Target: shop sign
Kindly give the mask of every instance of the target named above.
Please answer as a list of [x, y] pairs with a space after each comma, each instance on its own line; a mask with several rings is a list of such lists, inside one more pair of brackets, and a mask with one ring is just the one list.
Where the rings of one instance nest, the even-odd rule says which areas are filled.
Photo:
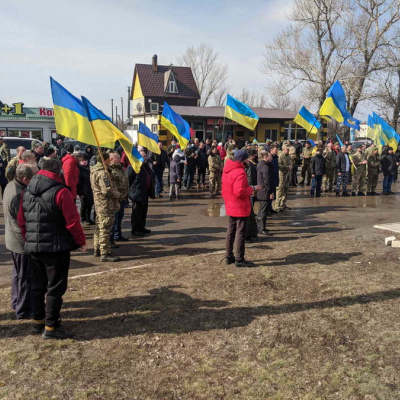
[[54, 113], [53, 109], [49, 108], [40, 107], [39, 110], [39, 115], [41, 116], [54, 117]]
[[11, 107], [7, 104], [5, 104], [0, 101], [0, 114], [14, 115], [17, 116], [25, 116], [25, 112], [23, 110], [24, 103], [21, 102], [17, 103], [12, 103], [12, 107]]

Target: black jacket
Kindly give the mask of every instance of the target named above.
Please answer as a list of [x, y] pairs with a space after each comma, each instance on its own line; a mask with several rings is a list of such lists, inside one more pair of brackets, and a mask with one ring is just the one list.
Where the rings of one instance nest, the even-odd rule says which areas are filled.
[[77, 194], [80, 196], [84, 196], [84, 200], [86, 204], [94, 204], [94, 200], [93, 195], [90, 179], [90, 170], [89, 166], [83, 166], [79, 164], [78, 163], [79, 173], [79, 182], [77, 188]]
[[323, 175], [326, 173], [326, 166], [325, 159], [321, 153], [321, 155], [317, 154], [311, 159], [311, 174], [314, 175], [318, 176]]
[[56, 194], [61, 188], [65, 188], [66, 186], [48, 177], [41, 175], [37, 175], [32, 178], [23, 195], [23, 209], [26, 221], [25, 252], [27, 254], [37, 253], [58, 252], [68, 250], [74, 250], [79, 247], [74, 241], [72, 236], [65, 226], [65, 220], [60, 209], [57, 206], [55, 200]]
[[387, 153], [383, 154], [380, 161], [381, 163], [382, 173], [383, 171], [384, 176], [395, 176], [398, 167], [396, 164], [396, 159], [394, 155], [395, 154], [391, 154]]
[[257, 184], [257, 164], [250, 160], [249, 160], [248, 164], [246, 167], [246, 172], [248, 180], [250, 186], [256, 186]]
[[148, 162], [143, 162], [138, 174], [134, 171], [131, 165], [127, 168], [127, 172], [129, 183], [129, 197], [133, 202], [138, 203], [144, 203], [148, 202], [149, 197], [153, 199], [155, 198], [155, 187], [154, 174], [152, 169]]
[[[166, 151], [162, 149], [160, 154], [149, 152], [148, 159], [148, 163], [149, 161], [153, 165], [153, 169], [159, 171], [163, 172], [165, 169], [166, 165], [169, 165], [169, 159]], [[157, 162], [154, 165], [153, 162]]]
[[204, 149], [200, 149], [199, 147], [196, 152], [196, 159], [197, 167], [200, 168], [206, 168], [208, 163], [207, 157], [205, 152]]
[[[339, 152], [336, 157], [336, 169], [338, 173], [342, 173], [346, 172], [346, 159], [345, 155], [346, 153], [348, 158], [348, 154], [347, 153]], [[349, 160], [349, 171], [351, 166], [350, 159]]]
[[272, 167], [274, 180], [273, 184], [275, 189], [278, 185], [279, 187], [279, 159], [278, 155], [272, 155], [272, 163], [271, 161]]
[[274, 191], [274, 183], [273, 168], [272, 163], [269, 163], [261, 159], [257, 167], [257, 184], [263, 188], [257, 193], [257, 199], [262, 201], [269, 200], [270, 196]]

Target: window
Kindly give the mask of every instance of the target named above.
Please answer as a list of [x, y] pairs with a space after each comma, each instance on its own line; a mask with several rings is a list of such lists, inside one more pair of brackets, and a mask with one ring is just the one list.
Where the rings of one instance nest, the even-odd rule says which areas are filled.
[[152, 123], [151, 128], [152, 133], [158, 133], [158, 126], [157, 124], [153, 124]]
[[167, 92], [170, 93], [178, 93], [178, 90], [175, 78], [173, 73], [171, 73], [168, 83], [167, 88]]
[[276, 129], [266, 129], [265, 132], [265, 142], [268, 138], [269, 139], [273, 141], [277, 141], [278, 139], [278, 130]]
[[159, 103], [151, 103], [150, 106], [150, 112], [158, 112], [159, 110]]

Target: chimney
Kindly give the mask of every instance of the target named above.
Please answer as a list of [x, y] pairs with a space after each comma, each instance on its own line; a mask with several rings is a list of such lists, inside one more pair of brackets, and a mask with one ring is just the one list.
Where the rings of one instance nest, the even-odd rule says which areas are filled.
[[157, 55], [155, 55], [152, 57], [152, 61], [153, 71], [156, 72], [157, 72]]

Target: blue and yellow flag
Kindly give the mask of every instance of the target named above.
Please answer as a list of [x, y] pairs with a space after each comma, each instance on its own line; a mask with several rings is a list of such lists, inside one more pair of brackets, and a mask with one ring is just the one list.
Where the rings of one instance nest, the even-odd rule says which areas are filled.
[[158, 145], [159, 138], [157, 134], [152, 133], [148, 127], [140, 121], [139, 123], [138, 136], [138, 145], [142, 146], [146, 148], [153, 153], [159, 154], [162, 152], [161, 151]]
[[321, 127], [321, 124], [315, 116], [313, 115], [303, 106], [299, 112], [294, 119], [294, 122], [303, 127], [307, 131], [309, 135], [308, 137], [310, 138], [317, 139], [317, 135], [318, 131]]
[[241, 102], [228, 94], [226, 103], [225, 112], [225, 117], [230, 119], [251, 130], [254, 131], [259, 119], [258, 115], [248, 106], [244, 103]]
[[94, 134], [98, 139], [100, 144], [101, 138], [107, 137], [113, 139], [113, 146], [110, 147], [113, 148], [117, 139], [123, 148], [135, 172], [138, 173], [144, 160], [138, 151], [127, 137], [112, 123], [111, 119], [93, 105], [92, 105], [88, 99], [82, 96], [82, 101], [84, 106]]
[[331, 87], [328, 92], [326, 99], [321, 107], [319, 112], [320, 116], [329, 121], [329, 120], [333, 119], [344, 124], [349, 127], [360, 131], [360, 121], [352, 116], [347, 110], [347, 103], [346, 96], [344, 90], [339, 81], [336, 81]]
[[165, 102], [164, 103], [163, 111], [161, 119], [161, 125], [165, 127], [168, 130], [176, 137], [179, 142], [181, 148], [184, 149], [186, 148], [190, 140], [190, 129], [189, 125], [180, 115], [173, 111], [171, 107]]
[[367, 138], [371, 139], [372, 141], [374, 138], [374, 123], [373, 118], [370, 114], [368, 117], [367, 128]]
[[[86, 144], [97, 146], [97, 142], [96, 141], [82, 101], [73, 95], [50, 76], [51, 89], [54, 107], [55, 120], [57, 131], [60, 135], [74, 139]], [[100, 146], [107, 147], [114, 147], [115, 140], [109, 136], [105, 136], [100, 138], [99, 137]]]
[[387, 145], [393, 148], [394, 151], [396, 151], [398, 147], [398, 144], [400, 140], [400, 136], [391, 125], [390, 125], [382, 118], [374, 112], [372, 117], [374, 122], [375, 142], [380, 151], [382, 146], [383, 145]]

